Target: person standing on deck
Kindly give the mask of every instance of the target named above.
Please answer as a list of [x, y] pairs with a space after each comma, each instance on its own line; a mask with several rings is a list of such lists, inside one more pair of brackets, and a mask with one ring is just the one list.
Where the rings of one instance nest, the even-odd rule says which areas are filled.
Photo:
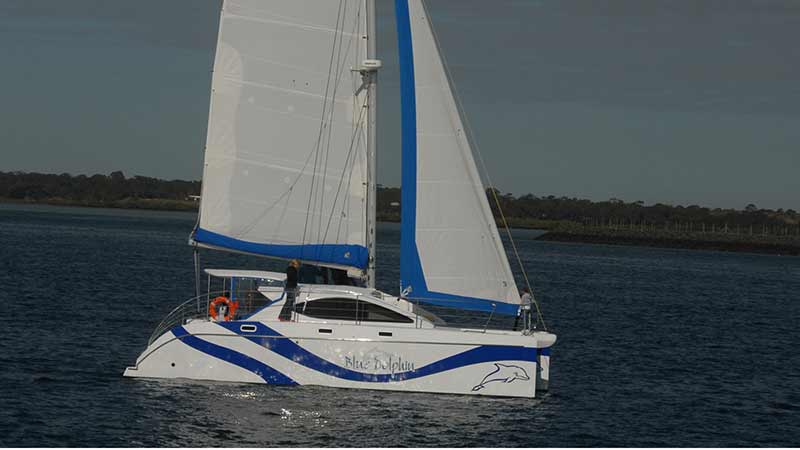
[[279, 314], [279, 320], [283, 321], [287, 321], [291, 320], [292, 314], [297, 293], [298, 279], [298, 270], [300, 266], [300, 261], [296, 259], [290, 260], [290, 263], [286, 270], [285, 293], [284, 291], [285, 302]]
[[520, 317], [522, 317], [523, 326], [523, 330], [529, 330], [532, 324], [531, 321], [532, 297], [528, 288], [524, 286], [520, 293], [520, 305], [517, 316], [515, 319], [513, 330], [517, 330], [517, 328]]

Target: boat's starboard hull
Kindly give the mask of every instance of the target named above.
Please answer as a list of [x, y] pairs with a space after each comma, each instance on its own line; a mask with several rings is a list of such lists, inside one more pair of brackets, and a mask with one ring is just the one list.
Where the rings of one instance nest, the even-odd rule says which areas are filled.
[[[549, 348], [536, 348], [534, 338], [527, 336], [495, 336], [478, 333], [431, 330], [421, 334], [413, 341], [403, 339], [402, 334], [386, 331], [377, 331], [377, 327], [330, 327], [316, 324], [242, 322], [221, 323], [197, 321], [173, 329], [152, 343], [139, 358], [135, 367], [130, 367], [124, 372], [127, 377], [169, 378], [292, 385], [317, 385], [335, 387], [420, 392], [521, 397], [534, 397], [537, 389], [546, 387], [549, 367]], [[371, 339], [363, 334], [371, 332], [380, 338]], [[545, 356], [546, 366], [539, 366]], [[453, 337], [460, 337], [462, 342], [456, 342]]]

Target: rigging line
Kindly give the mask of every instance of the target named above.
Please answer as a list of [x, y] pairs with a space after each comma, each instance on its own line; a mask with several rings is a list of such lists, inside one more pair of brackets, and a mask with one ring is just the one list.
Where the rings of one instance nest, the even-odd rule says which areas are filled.
[[[317, 226], [317, 241], [319, 241], [325, 212], [325, 181], [327, 177], [327, 172], [333, 131], [333, 127], [329, 125], [326, 138], [321, 145], [325, 144], [325, 149], [322, 157], [322, 164], [323, 176], [315, 191], [315, 206], [313, 209], [315, 216], [320, 217]], [[342, 61], [342, 50], [345, 34], [345, 29], [347, 14], [347, 1], [345, 1], [342, 14], [344, 18], [341, 23], [341, 29], [337, 28], [336, 32], [341, 34], [336, 52], [336, 60], [334, 64], [335, 70], [334, 75], [333, 92], [331, 96], [331, 102], [332, 106], [329, 111], [328, 123], [332, 124], [334, 120], [336, 111], [335, 104], [335, 100], [342, 77], [342, 73], [343, 65], [339, 63]], [[348, 40], [348, 45], [344, 57], [346, 62], [353, 39]], [[313, 229], [313, 221], [311, 226]]]
[[[357, 133], [357, 140], [354, 147], [351, 137], [351, 147], [348, 151], [348, 159], [350, 152], [354, 149], [358, 154], [358, 149], [361, 148], [360, 143], [365, 134], [364, 125], [369, 119], [364, 119], [365, 111], [369, 111], [369, 105], [370, 97], [369, 90], [367, 90], [364, 98], [364, 102], [359, 108], [358, 106], [357, 97], [353, 96], [353, 106], [358, 108], [358, 116], [353, 127], [353, 133]], [[336, 232], [336, 242], [339, 242], [345, 211], [349, 210], [351, 199], [351, 195], [345, 195], [343, 201]], [[362, 11], [361, 6], [366, 10], [366, 3], [359, 3], [359, 8], [357, 14], [356, 28], [353, 34], [359, 36], [363, 35], [360, 32]], [[354, 167], [351, 165], [349, 169], [346, 186], [351, 186]], [[360, 85], [359, 81], [354, 80], [353, 85], [350, 87], [356, 92]], [[369, 161], [368, 150], [365, 145], [364, 150], [364, 161]], [[366, 220], [364, 222], [364, 231], [368, 233], [368, 224]], [[349, 226], [350, 222], [348, 219], [345, 233], [349, 233]], [[366, 190], [369, 182], [362, 184]], [[353, 155], [353, 163], [356, 159], [356, 155]], [[369, 211], [365, 215], [365, 219], [369, 216]], [[365, 53], [368, 48], [364, 47]], [[368, 178], [370, 174], [365, 174]], [[366, 207], [363, 200], [362, 204]], [[337, 190], [337, 199], [338, 197], [338, 188]], [[333, 207], [331, 213], [333, 215]], [[326, 228], [326, 236], [328, 231]]]
[[289, 187], [284, 193], [262, 212], [259, 216], [252, 220], [250, 224], [243, 228], [243, 230], [240, 234], [240, 236], [251, 231], [254, 226], [276, 206], [279, 202], [285, 198], [287, 204], [293, 192], [294, 187], [297, 185], [305, 171], [310, 161], [313, 154], [313, 149], [307, 156], [302, 167]]
[[[310, 189], [301, 244], [306, 245], [306, 237], [308, 229], [309, 216], [311, 213], [311, 206], [315, 183], [318, 164], [319, 150], [325, 124], [325, 119], [328, 101], [327, 100], [330, 86], [331, 74], [333, 68], [334, 56], [338, 34], [335, 33], [333, 43], [326, 82], [325, 93], [324, 93], [321, 117], [317, 140], [314, 151], [315, 157], [314, 168], [312, 172], [311, 189]], [[341, 18], [342, 0], [340, 0], [337, 12], [336, 30], [338, 30]]]
[[[362, 147], [359, 144], [364, 136], [363, 128], [364, 120], [363, 116], [364, 112], [368, 110], [369, 98], [367, 97], [364, 101], [364, 105], [360, 108], [358, 124], [359, 123], [362, 130], [354, 130], [357, 132], [358, 140], [353, 148], [357, 150]], [[346, 186], [352, 186], [353, 167], [350, 165]], [[342, 211], [349, 207], [350, 196], [345, 196], [342, 207]], [[341, 232], [341, 227], [343, 220], [340, 218], [337, 228], [337, 242]], [[366, 148], [364, 148], [364, 160], [368, 162], [368, 152]], [[365, 220], [364, 225], [364, 229], [366, 233], [370, 233], [366, 222]], [[368, 182], [366, 186], [365, 184], [363, 189], [367, 189]], [[370, 214], [368, 210], [366, 214]], [[355, 155], [354, 160], [355, 162]]]
[[[327, 125], [328, 130], [332, 130], [332, 117], [329, 118], [327, 113], [323, 109], [323, 114], [320, 120], [321, 127], [318, 140], [316, 144], [316, 155], [314, 158], [314, 173], [312, 174], [311, 185], [309, 192], [309, 204], [306, 209], [307, 227], [303, 229], [303, 241], [304, 245], [306, 233], [313, 233], [314, 226], [314, 222], [317, 218], [317, 203], [322, 210], [322, 203], [318, 191], [320, 188], [324, 189], [325, 177], [318, 179], [317, 174], [319, 170], [320, 156], [325, 138], [325, 128]], [[340, 21], [337, 18], [336, 27], [334, 31], [333, 47], [331, 50], [331, 64], [328, 69], [328, 77], [326, 81], [325, 94], [322, 101], [327, 105], [329, 98], [329, 92], [331, 84], [331, 74], [334, 76], [333, 83], [334, 89], [336, 85], [336, 68], [338, 68], [338, 63], [334, 57], [337, 52], [337, 37], [339, 38], [339, 47], [344, 36], [339, 34]], [[334, 91], [334, 95], [330, 99], [330, 110], [335, 110], [335, 103], [336, 95]], [[342, 18], [342, 2], [339, 2], [338, 15]], [[310, 214], [312, 223], [308, 224], [308, 218]], [[328, 163], [322, 162], [323, 168]]]
[[[350, 196], [345, 196], [342, 206], [342, 212], [349, 207]], [[340, 234], [341, 236], [341, 228], [343, 220], [340, 215], [340, 219], [338, 224], [336, 233], [337, 239], [337, 244]], [[352, 180], [353, 171], [353, 167], [351, 166], [349, 171], [348, 176], [347, 186], [351, 186]], [[360, 143], [363, 133], [358, 133], [358, 140], [356, 143], [356, 148], [358, 148], [358, 144]], [[364, 224], [366, 233], [370, 233], [368, 229], [365, 222]], [[349, 221], [348, 226], [349, 228]], [[369, 214], [369, 212], [366, 213]]]
[[[346, 173], [349, 167], [348, 185], [352, 178], [353, 164], [349, 164], [354, 149], [357, 148], [361, 140], [362, 133], [361, 132], [363, 116], [367, 105], [367, 100], [366, 98], [363, 105], [362, 105], [358, 120], [359, 127], [355, 131], [352, 136], [346, 160], [339, 181], [331, 210], [326, 227], [322, 242], [326, 242], [333, 217], [336, 211], [336, 207]], [[340, 219], [338, 229], [337, 227], [336, 242], [337, 244], [342, 220]], [[341, 212], [343, 213], [345, 201], [344, 200]], [[355, 156], [352, 160], [355, 161]]]
[[[261, 219], [273, 209], [279, 202], [285, 198], [285, 204], [288, 204], [292, 196], [294, 187], [296, 186], [304, 174], [312, 155], [318, 155], [322, 131], [324, 127], [324, 117], [327, 105], [327, 100], [323, 100], [323, 104], [320, 128], [317, 141], [314, 148], [310, 151], [306, 158], [302, 167], [287, 191], [278, 198], [247, 226], [243, 230], [240, 235], [250, 232]], [[322, 98], [327, 99], [330, 80], [330, 73], [333, 62], [333, 49], [332, 52], [331, 61], [329, 61], [329, 68], [325, 94]], [[307, 208], [306, 219], [306, 223], [304, 226], [304, 235], [301, 243], [305, 245], [305, 230], [308, 223], [308, 214], [309, 208]], [[315, 162], [315, 167], [312, 173], [312, 193], [317, 170], [317, 166]], [[285, 210], [281, 216], [278, 226], [275, 231], [277, 232], [285, 214]], [[338, 30], [339, 24], [339, 17], [337, 17], [337, 23], [336, 27]], [[336, 45], [334, 39], [334, 47]]]
[[[322, 111], [320, 117], [320, 124], [314, 150], [314, 164], [311, 179], [311, 183], [306, 211], [306, 215], [303, 232], [302, 243], [304, 246], [306, 242], [306, 237], [309, 231], [309, 219], [311, 219], [311, 227], [313, 227], [313, 213], [316, 207], [315, 189], [319, 164], [319, 154], [326, 124], [326, 120], [328, 105], [328, 97], [331, 86], [331, 76], [333, 72], [337, 41], [339, 34], [335, 32], [333, 38], [325, 89], [322, 105]], [[340, 0], [337, 9], [337, 16], [335, 30], [338, 30], [342, 19], [342, 0]], [[312, 208], [312, 200], [314, 205]]]
[[[342, 48], [344, 39], [346, 19], [342, 21], [342, 38], [340, 38], [336, 64], [337, 69], [332, 98], [332, 102], [335, 101], [339, 86], [343, 76], [343, 72], [349, 56], [352, 46], [353, 40], [358, 38], [351, 37], [347, 42], [347, 46], [342, 57]], [[329, 127], [324, 159], [323, 176], [323, 184], [326, 179], [331, 146], [333, 128]], [[320, 190], [320, 202], [319, 215], [321, 219], [324, 215], [325, 203], [324, 204], [325, 193], [324, 184]], [[351, 35], [355, 35], [358, 30], [359, 21], [357, 17], [360, 12], [360, 5], [356, 11], [356, 18]], [[322, 230], [322, 219], [318, 223], [317, 237], [318, 243]], [[334, 106], [330, 112], [330, 118], [329, 123], [333, 123], [336, 110]], [[347, 3], [346, 1], [343, 15], [347, 18]], [[331, 213], [332, 215], [336, 205], [331, 207]]]
[[[342, 182], [344, 181], [345, 171], [349, 169], [347, 180], [347, 186], [351, 185], [353, 178], [353, 168], [356, 159], [357, 151], [359, 147], [364, 133], [362, 131], [363, 127], [364, 111], [369, 100], [365, 99], [358, 118], [358, 123], [362, 125], [361, 127], [356, 129], [350, 141], [350, 148], [347, 153], [348, 161], [353, 154], [353, 164], [347, 164], [342, 172], [342, 176], [339, 180], [339, 185], [336, 190], [336, 200], [338, 200], [342, 187]], [[339, 216], [339, 223], [336, 229], [336, 240], [338, 242], [342, 227], [342, 215], [347, 207], [347, 200], [351, 197], [345, 196], [342, 205], [341, 213]], [[328, 220], [328, 227], [325, 231], [326, 238], [330, 227], [330, 223], [333, 218], [336, 202], [331, 210], [331, 214]]]
[[[357, 97], [353, 97], [354, 103], [354, 107], [358, 107], [358, 117], [354, 122], [353, 135], [348, 153], [348, 160], [351, 153], [355, 150], [356, 154], [352, 157], [355, 163], [357, 151], [361, 148], [360, 143], [365, 134], [364, 126], [365, 122], [364, 113], [368, 111], [370, 99], [368, 90], [363, 102], [359, 107], [356, 101]], [[350, 205], [351, 196], [345, 194], [335, 236], [338, 244], [341, 233], [342, 223], [345, 222], [343, 215]], [[344, 168], [349, 168], [346, 186], [351, 186], [354, 169], [353, 165], [349, 165]], [[330, 219], [332, 219], [335, 209], [335, 202], [329, 220], [328, 228], [326, 228], [326, 239], [330, 226]], [[365, 146], [363, 154], [366, 162], [369, 159], [368, 150]], [[344, 176], [344, 171], [338, 188], [336, 196], [337, 200], [341, 188], [341, 183]], [[363, 224], [365, 232], [369, 232], [366, 220]], [[347, 230], [349, 230], [349, 221], [347, 221]], [[368, 183], [363, 186], [365, 190]], [[354, 84], [353, 89], [357, 89]], [[357, 138], [354, 146], [353, 142]]]
[[[346, 194], [343, 199], [341, 212], [339, 215], [339, 220], [337, 226], [336, 235], [336, 241], [338, 244], [341, 234], [341, 228], [344, 221], [344, 217], [345, 211], [349, 208], [350, 196]], [[345, 186], [351, 186], [354, 169], [352, 164], [349, 168], [347, 179]], [[362, 138], [363, 133], [357, 133], [358, 138], [353, 148], [358, 148]], [[353, 163], [356, 159], [355, 153], [353, 157]], [[333, 212], [330, 216], [333, 217]], [[328, 230], [326, 230], [327, 235]]]
[[[317, 233], [316, 238], [319, 243], [322, 225], [322, 217], [324, 214], [325, 183], [326, 181], [329, 155], [333, 130], [333, 126], [329, 126], [324, 141], [323, 139], [324, 150], [321, 150], [322, 155], [322, 167], [323, 173], [321, 181], [315, 192], [315, 199], [318, 199], [319, 211], [315, 209], [314, 213], [320, 217], [317, 227]], [[331, 97], [332, 106], [329, 111], [327, 119], [329, 124], [333, 123], [336, 110], [335, 105], [335, 100], [341, 78], [341, 71], [340, 67], [341, 55], [344, 38], [344, 28], [346, 19], [347, 3], [345, 0], [343, 12], [344, 19], [341, 25], [341, 30], [337, 27], [336, 33], [341, 33], [336, 50], [336, 56], [334, 64], [335, 69], [334, 73], [333, 90]]]
[[470, 124], [469, 119], [466, 114], [456, 86], [445, 57], [441, 50], [441, 46], [437, 35], [432, 23], [430, 14], [427, 7], [425, 0], [420, 0], [428, 22], [428, 26], [431, 32], [441, 60], [446, 76], [448, 79], [457, 107], [461, 112], [460, 116], [463, 120], [469, 141], [472, 143], [487, 181], [491, 186], [492, 195], [499, 212], [513, 250], [516, 259], [522, 273], [526, 286], [532, 297], [532, 302], [535, 306], [537, 311], [537, 318], [546, 332], [547, 329], [543, 315], [538, 301], [535, 296], [526, 270], [520, 256], [507, 221], [503, 212], [489, 173], [484, 161]]
[[[354, 147], [357, 153], [358, 149], [362, 148], [359, 144], [365, 135], [364, 129], [364, 122], [370, 119], [364, 119], [364, 115], [365, 111], [368, 111], [369, 105], [369, 92], [365, 98], [364, 103], [360, 109], [358, 123], [361, 128], [354, 131], [358, 133], [358, 140], [355, 147]], [[352, 184], [353, 168], [351, 165], [346, 186], [351, 186]], [[342, 206], [343, 210], [349, 206], [350, 196], [346, 196]], [[368, 162], [369, 158], [368, 150], [365, 144], [363, 154], [364, 160]], [[337, 229], [337, 243], [341, 232], [342, 219], [340, 219]], [[369, 234], [369, 228], [366, 221], [363, 223], [365, 232]], [[368, 190], [369, 180], [368, 183], [362, 187]], [[368, 171], [367, 166], [363, 170]], [[370, 177], [369, 172], [365, 176]], [[368, 210], [366, 215], [370, 215]], [[367, 207], [365, 203], [363, 207]], [[354, 160], [355, 162], [355, 155]]]

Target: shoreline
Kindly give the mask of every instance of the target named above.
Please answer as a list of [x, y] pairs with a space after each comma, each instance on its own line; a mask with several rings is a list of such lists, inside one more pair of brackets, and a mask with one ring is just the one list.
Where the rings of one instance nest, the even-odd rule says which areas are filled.
[[70, 199], [58, 198], [50, 198], [43, 200], [29, 200], [0, 197], [0, 204], [39, 205], [74, 207], [134, 210], [170, 211], [181, 212], [194, 212], [198, 211], [198, 205], [195, 201], [183, 200], [158, 199], [138, 198], [126, 198], [121, 200], [107, 201], [79, 201]]
[[718, 236], [710, 236], [706, 238], [700, 238], [696, 236], [682, 238], [653, 235], [633, 235], [621, 233], [613, 234], [596, 234], [576, 232], [554, 231], [548, 231], [535, 240], [547, 242], [577, 243], [612, 245], [697, 250], [703, 250], [793, 256], [800, 256], [800, 242], [778, 242], [774, 241], [770, 242], [760, 240], [724, 239]]
[[[699, 250], [705, 250], [795, 256], [800, 256], [800, 239], [796, 236], [782, 236], [740, 235], [685, 233], [669, 233], [661, 231], [647, 232], [628, 230], [597, 228], [589, 228], [578, 230], [571, 230], [560, 221], [551, 221], [535, 219], [509, 218], [509, 225], [515, 230], [541, 230], [545, 233], [535, 238], [537, 241], [550, 242], [597, 244]], [[43, 205], [73, 207], [185, 212], [196, 212], [198, 208], [197, 202], [186, 200], [128, 198], [115, 201], [81, 201], [59, 198], [32, 201], [0, 197], [0, 204]], [[399, 223], [399, 214], [378, 214], [378, 222]], [[497, 227], [503, 227], [499, 222]]]

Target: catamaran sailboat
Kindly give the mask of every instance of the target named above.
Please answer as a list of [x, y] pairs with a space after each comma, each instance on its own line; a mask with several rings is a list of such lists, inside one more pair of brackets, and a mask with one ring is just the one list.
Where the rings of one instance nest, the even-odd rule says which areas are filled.
[[[170, 378], [518, 397], [533, 397], [548, 386], [550, 349], [556, 339], [539, 319], [508, 327], [520, 309], [520, 296], [473, 155], [473, 151], [423, 0], [395, 0], [400, 72], [402, 151], [401, 237], [399, 294], [393, 295], [375, 289], [376, 191], [376, 84], [382, 64], [376, 55], [374, 0], [224, 0], [222, 9], [214, 67], [199, 219], [189, 241], [195, 248], [198, 295], [176, 308], [159, 324], [135, 365], [124, 370], [128, 377]], [[319, 272], [314, 280], [301, 280], [293, 306], [286, 303], [285, 274], [266, 271], [209, 269], [201, 276], [198, 248], [301, 261]], [[339, 273], [338, 284], [321, 275]], [[289, 320], [279, 312], [290, 305]]]

